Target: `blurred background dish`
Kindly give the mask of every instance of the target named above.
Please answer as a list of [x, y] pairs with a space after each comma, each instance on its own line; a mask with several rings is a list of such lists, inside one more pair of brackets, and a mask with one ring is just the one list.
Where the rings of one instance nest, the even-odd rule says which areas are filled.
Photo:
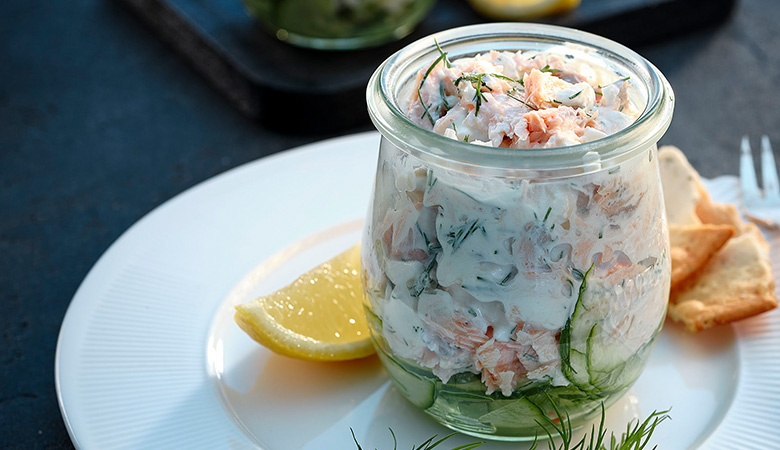
[[330, 50], [346, 50], [374, 46], [402, 38], [409, 34], [428, 12], [435, 0], [242, 0], [249, 12], [264, 26], [273, 32], [278, 39], [298, 46]]
[[510, 20], [512, 21], [537, 19], [546, 16], [559, 14], [575, 8], [580, 5], [581, 0], [469, 0], [469, 2], [476, 11], [485, 17], [497, 20]]

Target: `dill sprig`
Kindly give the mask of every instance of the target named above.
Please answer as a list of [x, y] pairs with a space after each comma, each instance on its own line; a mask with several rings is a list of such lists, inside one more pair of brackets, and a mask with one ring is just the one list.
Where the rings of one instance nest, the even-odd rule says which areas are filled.
[[505, 94], [510, 98], [511, 98], [521, 103], [529, 108], [533, 110], [537, 110], [539, 109], [531, 105], [517, 97], [516, 97], [509, 93]]
[[421, 94], [421, 90], [427, 78], [438, 63], [444, 61], [445, 66], [449, 68], [451, 64], [447, 56], [447, 52], [444, 52], [436, 40], [434, 40], [435, 46], [439, 53], [439, 57], [431, 64], [424, 75], [417, 89], [418, 97], [424, 111], [421, 118], [424, 118], [427, 114], [432, 126], [435, 125], [435, 121], [428, 107], [423, 100]]
[[475, 90], [473, 100], [475, 104], [475, 116], [478, 115], [482, 102], [486, 102], [488, 101], [481, 89], [484, 87], [490, 91], [494, 90], [485, 83], [483, 77], [489, 74], [481, 73], [464, 73], [452, 82], [457, 87], [461, 81], [466, 81], [471, 83]]
[[[437, 440], [438, 434], [432, 436], [420, 444], [412, 446], [412, 450], [432, 450], [450, 438], [456, 435], [458, 433], [452, 433]], [[451, 448], [451, 450], [471, 450], [484, 444], [484, 442], [471, 442], [473, 443], [466, 444]], [[393, 431], [390, 427], [389, 430], [393, 438], [394, 445], [392, 450], [397, 450], [397, 440]], [[363, 450], [356, 438], [353, 430], [350, 428], [351, 433], [358, 450]]]
[[[557, 417], [557, 425], [554, 419], [547, 418], [547, 424], [538, 423], [545, 431], [549, 439], [548, 444], [548, 450], [644, 450], [656, 428], [664, 421], [671, 418], [668, 414], [670, 410], [654, 411], [642, 422], [631, 420], [627, 425], [619, 440], [612, 432], [607, 446], [605, 423], [605, 408], [602, 401], [601, 406], [601, 416], [597, 432], [595, 424], [591, 426], [590, 434], [584, 434], [580, 441], [572, 445], [573, 436], [568, 414], [562, 415], [558, 407], [548, 396]], [[556, 446], [548, 427], [552, 428], [554, 432], [558, 433], [562, 442]], [[533, 445], [529, 450], [536, 450], [538, 444], [535, 438]], [[653, 450], [658, 447], [654, 445]]]
[[563, 70], [550, 68], [549, 64], [548, 64], [544, 66], [540, 71], [544, 73], [558, 73], [563, 72], [561, 71]]
[[502, 74], [490, 72], [465, 72], [452, 83], [456, 85], [461, 81], [466, 80], [474, 82], [478, 76], [479, 77], [490, 76], [519, 84], [523, 87], [524, 83], [522, 79], [515, 79]]
[[[616, 80], [606, 85], [603, 86], [601, 85], [596, 86], [603, 91], [603, 89], [614, 84], [624, 82], [629, 80], [631, 76], [626, 76], [626, 77]], [[595, 91], [595, 94], [598, 95], [603, 96], [603, 93], [599, 91]]]
[[[548, 439], [548, 450], [644, 450], [657, 427], [666, 420], [670, 420], [669, 409], [662, 411], [654, 411], [642, 422], [631, 420], [626, 426], [625, 432], [621, 434], [619, 439], [613, 431], [607, 440], [607, 430], [605, 426], [605, 408], [602, 401], [600, 420], [598, 426], [592, 425], [590, 432], [586, 432], [577, 443], [573, 443], [573, 431], [568, 414], [562, 412], [549, 396], [547, 396], [557, 417], [553, 419], [546, 417], [546, 423], [536, 422], [543, 428]], [[452, 433], [437, 440], [438, 435], [434, 435], [417, 445], [412, 445], [412, 450], [432, 450], [458, 433]], [[484, 442], [472, 442], [449, 449], [453, 450], [472, 450], [484, 444]], [[393, 450], [397, 450], [397, 440], [393, 430], [389, 429], [393, 439]], [[538, 446], [538, 434], [534, 439], [529, 450], [536, 450]], [[351, 433], [358, 450], [363, 450], [356, 438], [354, 431], [350, 428]], [[561, 443], [556, 444], [552, 433], [557, 433]], [[656, 450], [658, 446], [654, 446], [651, 450]]]
[[478, 77], [477, 82], [475, 88], [476, 89], [474, 98], [475, 104], [475, 116], [477, 116], [482, 102], [487, 102], [488, 100], [484, 96], [482, 89], [483, 86], [492, 91], [492, 89], [488, 85], [484, 83], [482, 77]]
[[524, 83], [522, 79], [516, 79], [506, 76], [502, 74], [494, 73], [486, 73], [485, 75], [493, 76], [494, 77], [508, 81], [520, 84], [522, 86], [524, 86]]
[[444, 85], [444, 83], [440, 83], [439, 88], [440, 97], [441, 97], [443, 105], [446, 109], [449, 109], [450, 107], [449, 103], [448, 103]]
[[[520, 86], [524, 86], [522, 79], [515, 79], [502, 74], [494, 73], [486, 73], [476, 72], [472, 73], [464, 73], [452, 82], [457, 87], [461, 81], [469, 81], [476, 90], [473, 100], [475, 103], [475, 116], [477, 116], [479, 112], [481, 104], [488, 101], [481, 89], [484, 87], [490, 91], [494, 91], [491, 87], [487, 85], [484, 79], [485, 76], [490, 76], [519, 84]], [[514, 86], [512, 89], [516, 89]]]
[[598, 85], [598, 88], [602, 89], [608, 86], [609, 86], [622, 82], [628, 81], [630, 78], [630, 76], [626, 76], [626, 77], [616, 80], [606, 85], [602, 86], [603, 85]]

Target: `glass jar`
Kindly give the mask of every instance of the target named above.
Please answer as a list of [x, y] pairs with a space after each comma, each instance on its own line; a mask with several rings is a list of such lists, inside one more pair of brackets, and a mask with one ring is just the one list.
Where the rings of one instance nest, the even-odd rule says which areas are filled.
[[433, 0], [243, 0], [246, 7], [251, 14], [274, 33], [278, 39], [297, 46], [329, 50], [347, 50], [374, 46], [402, 38], [410, 33], [413, 29], [426, 15], [433, 4]]
[[[367, 315], [374, 343], [389, 375], [404, 396], [444, 425], [469, 435], [498, 440], [527, 440], [548, 435], [540, 424], [558, 423], [559, 413], [577, 427], [616, 401], [630, 388], [642, 371], [665, 318], [670, 278], [669, 242], [657, 162], [657, 142], [670, 124], [674, 102], [671, 88], [660, 72], [638, 54], [612, 41], [579, 31], [544, 25], [518, 24], [487, 24], [449, 30], [415, 42], [389, 58], [372, 76], [367, 89], [368, 110], [382, 136], [375, 182], [362, 240], [362, 259]], [[632, 79], [631, 101], [642, 111], [632, 124], [615, 134], [587, 143], [552, 149], [509, 149], [480, 146], [441, 136], [416, 125], [403, 114], [401, 106], [420, 82], [416, 74], [446, 51], [451, 60], [492, 50], [549, 50], [562, 44], [600, 62], [615, 73]]]

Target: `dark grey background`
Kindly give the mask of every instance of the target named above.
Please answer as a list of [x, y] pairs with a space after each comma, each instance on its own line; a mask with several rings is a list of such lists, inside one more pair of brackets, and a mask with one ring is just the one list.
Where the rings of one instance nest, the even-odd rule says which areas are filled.
[[[0, 448], [71, 448], [58, 408], [54, 385], [54, 353], [60, 324], [72, 295], [92, 265], [114, 240], [139, 218], [169, 198], [206, 179], [245, 162], [289, 148], [333, 136], [364, 130], [369, 126], [319, 135], [281, 134], [246, 120], [151, 32], [116, 2], [101, 0], [46, 1], [42, 0], [5, 0], [0, 3], [0, 338]], [[780, 3], [775, 0], [742, 0], [724, 25], [636, 49], [665, 72], [677, 94], [676, 118], [662, 142], [680, 146], [703, 175], [737, 174], [739, 138], [746, 133], [755, 139], [766, 132], [780, 150], [780, 32]]]

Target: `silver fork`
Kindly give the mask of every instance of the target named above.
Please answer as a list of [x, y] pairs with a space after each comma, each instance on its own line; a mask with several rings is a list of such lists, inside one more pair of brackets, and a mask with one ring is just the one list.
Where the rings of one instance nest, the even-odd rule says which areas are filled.
[[762, 190], [758, 185], [751, 147], [747, 136], [743, 136], [741, 143], [740, 178], [743, 203], [746, 210], [746, 216], [753, 221], [768, 227], [778, 227], [780, 223], [780, 184], [770, 141], [764, 134], [761, 138], [761, 160]]

